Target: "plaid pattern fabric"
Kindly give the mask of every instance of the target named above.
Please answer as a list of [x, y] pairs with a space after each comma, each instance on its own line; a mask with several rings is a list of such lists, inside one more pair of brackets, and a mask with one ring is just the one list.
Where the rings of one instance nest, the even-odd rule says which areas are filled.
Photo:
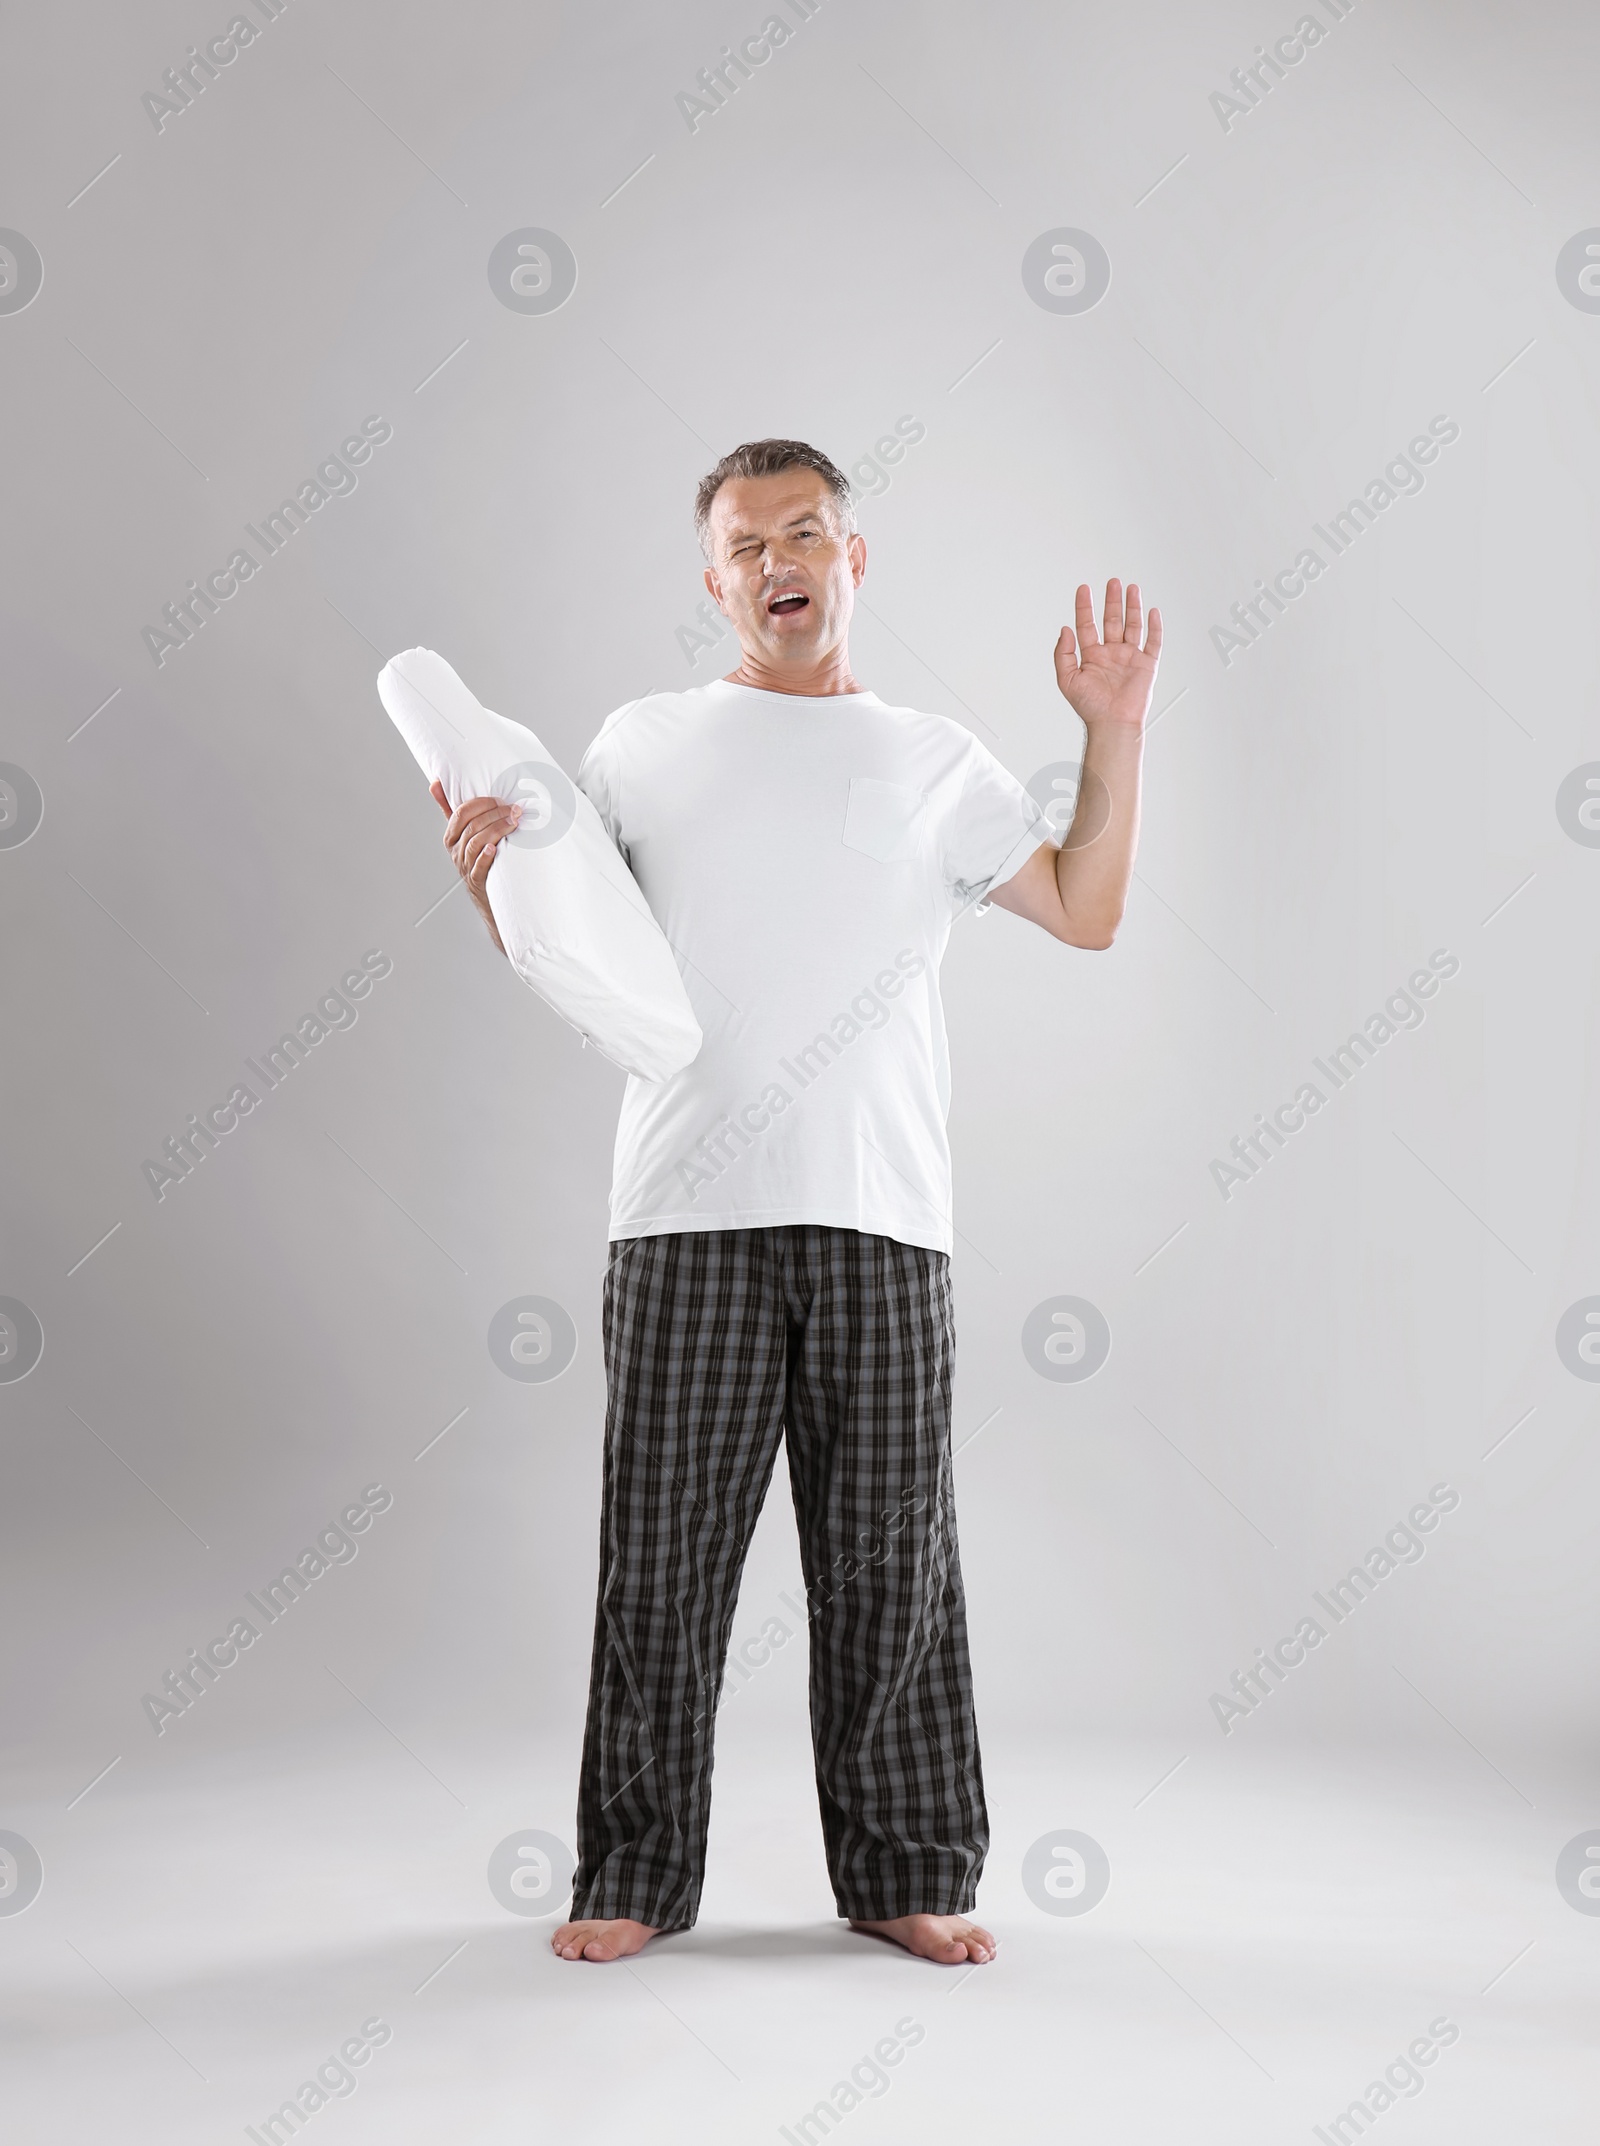
[[949, 1438], [954, 1337], [948, 1255], [885, 1237], [818, 1225], [648, 1235], [613, 1244], [602, 1309], [608, 1388], [597, 1620], [580, 1786], [573, 1918], [627, 1916], [663, 1928], [689, 1928], [698, 1914], [708, 1820], [715, 1716], [745, 1553], [784, 1433], [806, 1585], [813, 1741], [825, 1847], [840, 1915], [867, 1919], [970, 1912], [988, 1841], [957, 1543]]

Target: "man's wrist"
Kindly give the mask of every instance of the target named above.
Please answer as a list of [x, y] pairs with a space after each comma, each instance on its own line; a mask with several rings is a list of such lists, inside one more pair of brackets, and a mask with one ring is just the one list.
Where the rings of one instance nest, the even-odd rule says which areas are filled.
[[493, 942], [503, 954], [506, 950], [500, 936], [494, 914], [486, 896], [469, 882], [469, 892], [474, 906], [483, 920]]
[[1118, 716], [1104, 716], [1091, 721], [1082, 717], [1087, 735], [1102, 742], [1125, 739], [1137, 743], [1142, 743], [1148, 716], [1142, 713], [1136, 720]]

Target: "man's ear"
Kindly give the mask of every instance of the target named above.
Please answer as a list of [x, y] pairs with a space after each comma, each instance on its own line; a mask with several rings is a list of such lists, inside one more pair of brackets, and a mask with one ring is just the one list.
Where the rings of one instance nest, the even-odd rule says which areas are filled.
[[718, 607], [722, 608], [719, 579], [713, 569], [707, 567], [704, 574], [705, 587]]
[[867, 553], [867, 549], [864, 537], [857, 533], [850, 537], [847, 548], [852, 568], [854, 586], [859, 587], [864, 577]]

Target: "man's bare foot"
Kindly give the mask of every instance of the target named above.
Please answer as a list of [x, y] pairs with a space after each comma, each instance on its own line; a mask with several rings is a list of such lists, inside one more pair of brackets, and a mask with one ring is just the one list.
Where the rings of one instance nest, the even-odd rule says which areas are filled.
[[566, 1923], [556, 1930], [551, 1940], [553, 1949], [562, 1959], [607, 1962], [639, 1953], [658, 1928], [625, 1918], [588, 1920]]
[[959, 1964], [967, 1959], [980, 1964], [992, 1961], [998, 1947], [992, 1935], [965, 1916], [912, 1915], [880, 1921], [850, 1919], [851, 1928], [889, 1938], [914, 1954], [942, 1964]]

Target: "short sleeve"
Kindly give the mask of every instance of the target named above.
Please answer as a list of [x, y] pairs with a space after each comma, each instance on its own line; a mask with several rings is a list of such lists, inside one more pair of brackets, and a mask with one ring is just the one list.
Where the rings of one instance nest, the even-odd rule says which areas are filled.
[[625, 863], [632, 863], [622, 829], [620, 772], [611, 739], [606, 735], [613, 725], [609, 720], [587, 749], [578, 768], [576, 784], [594, 807]]
[[991, 893], [1017, 872], [1042, 844], [1055, 844], [1055, 832], [1036, 800], [977, 739], [971, 739], [958, 798], [943, 827], [943, 872], [953, 906], [959, 911], [975, 903], [983, 910]]

